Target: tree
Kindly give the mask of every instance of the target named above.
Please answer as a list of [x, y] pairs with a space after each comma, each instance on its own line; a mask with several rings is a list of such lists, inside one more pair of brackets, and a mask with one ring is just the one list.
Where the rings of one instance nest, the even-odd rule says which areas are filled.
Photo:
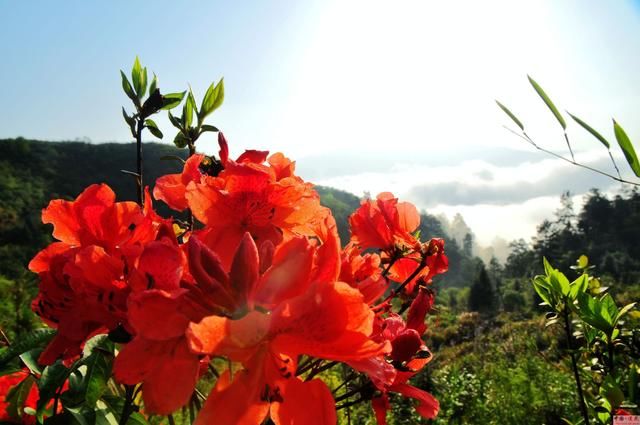
[[490, 315], [495, 313], [496, 305], [496, 299], [495, 290], [486, 269], [484, 265], [480, 265], [479, 269], [473, 283], [470, 288], [468, 306], [470, 311], [476, 311], [480, 313]]

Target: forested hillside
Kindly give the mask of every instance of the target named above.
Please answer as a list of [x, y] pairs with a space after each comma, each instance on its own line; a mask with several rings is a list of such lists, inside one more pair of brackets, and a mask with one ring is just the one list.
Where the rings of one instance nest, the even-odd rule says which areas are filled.
[[[581, 254], [587, 254], [595, 267], [592, 272], [621, 304], [637, 300], [640, 296], [640, 192], [629, 190], [611, 199], [594, 189], [588, 196], [583, 210], [574, 211], [569, 195], [564, 195], [555, 216], [541, 223], [532, 243], [522, 240], [511, 242], [512, 252], [504, 265], [492, 260], [488, 265], [472, 256], [470, 246], [460, 246], [446, 234], [437, 217], [422, 213], [420, 229], [423, 241], [433, 237], [445, 237], [450, 267], [448, 273], [433, 280], [437, 292], [436, 305], [430, 315], [427, 344], [434, 353], [434, 360], [428, 373], [418, 377], [418, 385], [433, 392], [442, 404], [437, 424], [561, 424], [563, 418], [577, 418], [577, 405], [562, 335], [557, 328], [546, 328], [539, 299], [531, 285], [531, 277], [542, 272], [543, 255], [572, 279], [578, 275], [569, 269]], [[40, 222], [40, 211], [53, 198], [73, 198], [87, 186], [96, 182], [107, 182], [122, 200], [135, 199], [135, 185], [131, 176], [121, 172], [135, 168], [134, 144], [89, 144], [73, 142], [47, 142], [13, 139], [0, 141], [0, 298], [0, 325], [12, 339], [39, 324], [30, 310], [30, 302], [36, 291], [35, 277], [25, 269], [31, 257], [50, 241], [50, 230]], [[151, 184], [160, 175], [179, 172], [179, 161], [162, 157], [174, 155], [184, 157], [186, 152], [166, 145], [147, 143], [144, 150], [146, 181]], [[361, 201], [354, 195], [327, 187], [317, 187], [322, 203], [333, 210], [343, 243], [348, 240], [348, 218]], [[401, 424], [409, 415], [411, 401], [403, 400], [390, 423]], [[371, 418], [367, 404], [355, 409], [364, 423]], [[160, 208], [161, 213], [170, 214], [169, 210]]]

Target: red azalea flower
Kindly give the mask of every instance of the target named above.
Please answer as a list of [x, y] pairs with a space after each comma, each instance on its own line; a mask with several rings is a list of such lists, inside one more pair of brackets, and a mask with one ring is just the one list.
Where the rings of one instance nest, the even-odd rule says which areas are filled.
[[115, 202], [115, 196], [110, 188], [104, 185], [91, 185], [73, 201], [53, 200], [43, 211], [43, 222], [53, 224], [55, 237], [59, 239], [36, 255], [29, 265], [30, 270], [39, 274], [40, 281], [39, 292], [32, 304], [33, 310], [51, 326], [58, 329], [56, 336], [38, 360], [44, 364], [50, 364], [61, 356], [66, 360], [80, 354], [83, 342], [94, 334], [111, 330], [122, 324], [126, 327], [126, 300], [131, 289], [128, 282], [128, 273], [135, 269], [135, 264], [145, 244], [160, 234], [167, 223], [154, 213], [148, 196], [143, 212], [134, 202]]
[[[247, 282], [254, 282], [247, 286], [249, 312], [239, 318], [208, 315], [198, 323], [190, 323], [187, 335], [191, 349], [195, 352], [226, 356], [233, 360], [242, 362], [245, 367], [231, 383], [222, 379], [205, 404], [198, 419], [198, 423], [209, 423], [215, 417], [218, 424], [261, 424], [268, 414], [279, 424], [282, 419], [322, 424], [335, 423], [334, 403], [329, 391], [321, 381], [302, 382], [295, 377], [296, 359], [302, 354], [338, 361], [364, 359], [388, 351], [388, 344], [374, 342], [369, 336], [373, 329], [373, 314], [363, 301], [362, 294], [345, 283], [315, 280], [314, 276], [323, 275], [313, 272], [313, 247], [302, 238], [294, 238], [277, 249], [273, 257], [273, 262], [263, 274], [259, 274], [260, 262], [256, 255], [235, 256], [237, 261], [241, 261], [245, 270], [252, 270], [247, 275]], [[306, 409], [295, 406], [295, 400], [305, 400], [316, 395], [317, 411], [325, 413], [311, 419], [305, 413]], [[258, 250], [252, 238], [246, 235], [239, 250], [257, 254]]]
[[426, 330], [425, 317], [432, 306], [434, 299], [433, 292], [427, 288], [421, 287], [416, 297], [409, 308], [407, 323], [397, 314], [391, 314], [385, 319], [377, 317], [376, 329], [372, 338], [377, 341], [387, 341], [392, 345], [392, 350], [388, 357], [388, 363], [384, 356], [379, 355], [358, 361], [348, 362], [352, 367], [368, 374], [376, 389], [382, 393], [371, 401], [379, 425], [386, 425], [386, 413], [389, 409], [388, 392], [396, 392], [418, 400], [416, 411], [423, 417], [432, 419], [438, 414], [439, 403], [432, 395], [427, 392], [409, 385], [407, 381], [422, 369], [431, 359], [431, 355], [421, 338]]
[[[188, 401], [197, 380], [200, 354], [222, 354], [248, 365], [254, 360], [268, 369], [267, 364], [304, 353], [331, 359], [369, 357], [386, 349], [386, 345], [369, 340], [373, 314], [362, 301], [362, 294], [345, 284], [334, 282], [339, 272], [339, 242], [333, 219], [329, 220], [315, 232], [325, 231], [323, 245], [317, 246], [303, 237], [295, 237], [274, 248], [270, 241], [264, 241], [259, 250], [250, 234], [245, 234], [228, 271], [224, 268], [218, 256], [193, 235], [188, 242], [189, 273], [184, 275], [180, 288], [150, 289], [131, 295], [129, 302], [129, 321], [136, 332], [136, 338], [123, 348], [115, 363], [114, 374], [118, 381], [130, 384], [141, 382], [145, 405], [150, 412], [165, 414], [176, 409]], [[284, 393], [298, 384], [316, 394], [321, 383], [305, 384], [290, 383], [289, 375], [286, 383], [279, 385], [275, 377], [267, 382]], [[228, 391], [233, 391], [244, 381], [237, 377]], [[181, 372], [168, 374], [168, 368], [179, 367]], [[278, 415], [293, 414], [287, 409], [280, 409]], [[222, 378], [217, 386], [219, 391], [224, 382]], [[209, 414], [211, 408], [205, 408], [203, 415]], [[215, 405], [216, 396], [207, 405]]]
[[361, 251], [354, 243], [350, 243], [342, 250], [342, 262], [339, 280], [348, 283], [353, 287], [358, 289], [363, 294], [365, 302], [370, 305], [382, 296], [388, 287], [388, 280], [382, 276], [382, 271], [380, 267], [380, 255], [369, 253], [362, 255]]
[[293, 175], [294, 164], [280, 154], [271, 155], [268, 166], [263, 164], [267, 156], [267, 152], [255, 151], [247, 151], [235, 161], [226, 159], [221, 148], [221, 159], [225, 168], [217, 177], [205, 179], [199, 182], [191, 181], [186, 188], [186, 197], [188, 205], [195, 217], [207, 227], [198, 234], [219, 256], [227, 267], [245, 232], [249, 232], [260, 244], [267, 239], [276, 246], [284, 239], [297, 235], [313, 236], [315, 228], [328, 214], [328, 210], [320, 205], [318, 194], [314, 191], [312, 185]]
[[363, 201], [361, 205], [351, 216], [349, 220], [351, 226], [352, 236], [351, 241], [363, 249], [372, 248], [378, 248], [390, 254], [400, 251], [419, 249], [419, 242], [411, 233], [417, 229], [420, 223], [420, 216], [414, 205], [406, 202], [399, 203], [397, 198], [387, 191], [378, 195], [376, 201], [368, 200]]
[[164, 201], [169, 207], [177, 211], [182, 211], [189, 207], [185, 196], [187, 185], [191, 182], [199, 183], [205, 176], [200, 169], [201, 163], [205, 157], [200, 154], [195, 154], [188, 158], [185, 163], [182, 173], [176, 174], [168, 174], [157, 179], [153, 192], [153, 195], [155, 199]]
[[73, 201], [59, 200], [52, 200], [42, 213], [42, 223], [50, 223], [54, 225], [53, 236], [58, 240], [72, 246], [80, 246], [97, 245], [109, 252], [121, 245], [131, 236], [130, 226], [137, 224], [142, 220], [143, 216], [141, 209], [135, 202], [115, 202], [115, 193], [105, 184], [93, 184], [86, 189]]

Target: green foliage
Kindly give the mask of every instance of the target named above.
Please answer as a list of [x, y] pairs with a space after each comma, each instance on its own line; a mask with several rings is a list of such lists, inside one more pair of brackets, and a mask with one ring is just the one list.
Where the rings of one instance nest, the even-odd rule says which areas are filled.
[[603, 136], [584, 121], [576, 116], [570, 113], [567, 114], [577, 123], [594, 137], [599, 141], [608, 149], [610, 149], [610, 144]]
[[[637, 356], [631, 354], [634, 341], [628, 338], [629, 332], [623, 328], [623, 317], [635, 307], [635, 301], [619, 308], [613, 297], [599, 287], [589, 284], [594, 279], [586, 273], [591, 269], [587, 256], [581, 255], [573, 268], [581, 274], [571, 284], [564, 274], [550, 265], [548, 261], [544, 259], [545, 274], [536, 277], [532, 283], [545, 305], [549, 306], [554, 314], [547, 316], [547, 326], [561, 324], [565, 330], [569, 354], [573, 366], [577, 392], [585, 420], [588, 416], [599, 423], [609, 424], [614, 411], [628, 399], [632, 405], [635, 401], [635, 391], [623, 392], [623, 383], [631, 378], [630, 370], [637, 370]], [[581, 345], [575, 351], [573, 338], [577, 335]], [[574, 313], [578, 317], [577, 321], [570, 320]], [[578, 331], [571, 332], [572, 327]]]
[[563, 417], [576, 417], [572, 383], [569, 373], [556, 365], [547, 363], [543, 356], [555, 355], [556, 346], [547, 347], [543, 353], [537, 343], [540, 337], [541, 327], [537, 321], [514, 322], [511, 316], [500, 316], [498, 322], [482, 324], [478, 323], [480, 334], [473, 339], [450, 347], [444, 346], [438, 350], [436, 358], [430, 368], [432, 372], [428, 380], [441, 404], [441, 411], [434, 424], [536, 424], [560, 424]]
[[555, 117], [558, 122], [564, 131], [566, 128], [566, 122], [554, 104], [546, 93], [538, 83], [533, 79], [529, 76], [527, 76], [530, 83], [534, 89], [549, 109]]
[[485, 314], [493, 314], [496, 310], [496, 296], [494, 287], [483, 264], [479, 269], [477, 275], [470, 288], [468, 303], [469, 309], [471, 311], [476, 311]]
[[640, 163], [637, 156], [634, 148], [629, 138], [623, 128], [613, 119], [614, 132], [616, 139], [624, 154], [626, 159], [635, 175], [640, 178]]
[[498, 105], [509, 118], [523, 131], [524, 131], [524, 127], [520, 120], [505, 106], [503, 104], [496, 100], [497, 105]]

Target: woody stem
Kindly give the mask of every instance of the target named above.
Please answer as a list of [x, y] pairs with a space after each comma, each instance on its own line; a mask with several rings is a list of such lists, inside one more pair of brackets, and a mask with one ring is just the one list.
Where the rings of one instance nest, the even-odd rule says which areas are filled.
[[396, 297], [415, 277], [426, 267], [427, 263], [427, 257], [426, 255], [422, 257], [419, 265], [407, 279], [397, 288], [388, 295], [381, 304], [384, 304]]
[[133, 412], [133, 407], [132, 409], [133, 404], [134, 386], [132, 385], [125, 385], [125, 401], [119, 423], [119, 425], [124, 425], [127, 423], [130, 416]]
[[139, 205], [144, 205], [144, 195], [143, 172], [143, 164], [142, 141], [142, 133], [144, 126], [144, 120], [142, 117], [138, 117], [137, 122], [136, 136], [137, 166], [137, 196]]

